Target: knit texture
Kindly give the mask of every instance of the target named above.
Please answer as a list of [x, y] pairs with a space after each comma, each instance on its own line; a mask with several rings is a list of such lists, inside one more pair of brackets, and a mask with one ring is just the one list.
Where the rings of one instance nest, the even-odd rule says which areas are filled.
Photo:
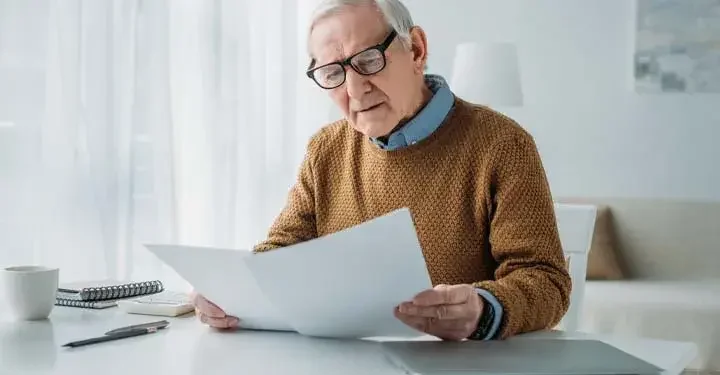
[[297, 181], [289, 193], [287, 204], [271, 227], [266, 241], [257, 245], [254, 251], [266, 251], [336, 232], [404, 207], [410, 210], [433, 284], [471, 284], [492, 292], [503, 306], [504, 312], [499, 338], [505, 338], [519, 333], [553, 328], [567, 311], [571, 284], [557, 230], [552, 199], [544, 169], [532, 137], [512, 120], [485, 107], [471, 104], [456, 98], [454, 109], [440, 128], [424, 140], [400, 150], [383, 151], [343, 120], [325, 127], [311, 138]]

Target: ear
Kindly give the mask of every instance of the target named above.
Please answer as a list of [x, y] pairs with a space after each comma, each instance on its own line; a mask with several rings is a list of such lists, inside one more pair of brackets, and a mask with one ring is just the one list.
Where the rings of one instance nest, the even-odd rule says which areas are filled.
[[411, 46], [411, 50], [413, 54], [414, 69], [417, 74], [424, 74], [428, 55], [428, 47], [426, 34], [422, 28], [418, 26], [414, 26], [410, 31]]

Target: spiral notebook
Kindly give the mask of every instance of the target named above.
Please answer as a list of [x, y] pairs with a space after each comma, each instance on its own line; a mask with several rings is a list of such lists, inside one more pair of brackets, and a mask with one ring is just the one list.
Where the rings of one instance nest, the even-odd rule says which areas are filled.
[[116, 301], [121, 299], [153, 294], [161, 292], [164, 290], [162, 282], [157, 280], [138, 282], [123, 282], [107, 280], [98, 282], [85, 282], [61, 285], [58, 289], [56, 300], [56, 305], [63, 306], [86, 308], [99, 309], [116, 306]]

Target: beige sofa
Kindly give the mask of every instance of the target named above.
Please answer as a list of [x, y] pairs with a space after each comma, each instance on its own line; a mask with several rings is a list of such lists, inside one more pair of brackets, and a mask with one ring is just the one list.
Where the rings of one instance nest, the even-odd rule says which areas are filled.
[[598, 206], [596, 225], [588, 262], [588, 279], [580, 329], [587, 332], [649, 337], [661, 339], [692, 341], [698, 345], [699, 354], [690, 367], [695, 373], [720, 374], [720, 202], [689, 202], [661, 200], [560, 198], [559, 203], [589, 203]]

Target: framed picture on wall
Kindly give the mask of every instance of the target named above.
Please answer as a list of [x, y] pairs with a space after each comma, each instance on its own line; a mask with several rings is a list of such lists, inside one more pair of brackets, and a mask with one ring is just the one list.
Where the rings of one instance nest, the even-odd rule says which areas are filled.
[[637, 0], [636, 7], [635, 44], [633, 73], [635, 90], [639, 93], [720, 93], [720, 0]]

